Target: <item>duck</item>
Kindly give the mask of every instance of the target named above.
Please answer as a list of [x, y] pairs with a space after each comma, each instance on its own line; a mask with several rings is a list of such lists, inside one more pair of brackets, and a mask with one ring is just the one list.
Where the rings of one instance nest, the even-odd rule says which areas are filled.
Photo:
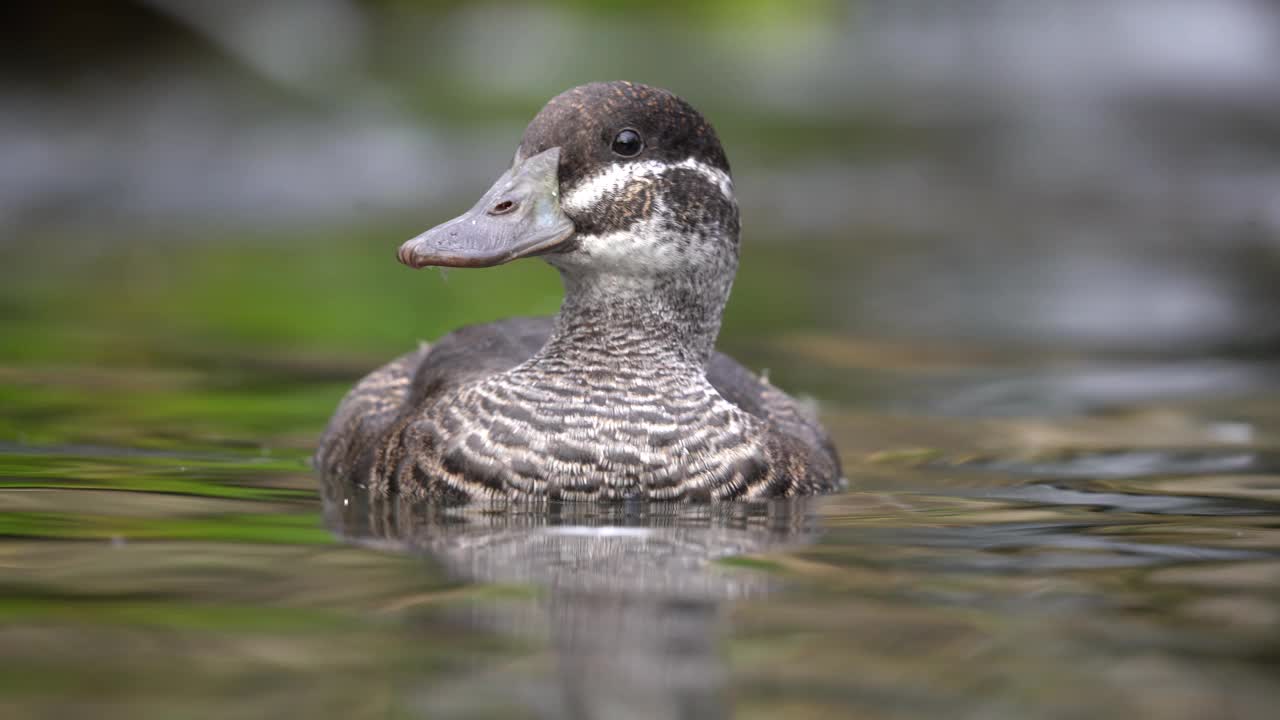
[[485, 268], [536, 256], [558, 270], [564, 287], [562, 306], [554, 318], [515, 318], [465, 327], [405, 354], [364, 377], [343, 398], [319, 441], [313, 462], [323, 476], [377, 495], [397, 495], [455, 505], [487, 500], [703, 502], [750, 501], [824, 493], [845, 485], [838, 453], [812, 408], [713, 348], [739, 262], [740, 217], [727, 157], [712, 125], [687, 102], [666, 89], [616, 80], [573, 87], [550, 100], [528, 123], [509, 167], [470, 210], [403, 243], [397, 259], [411, 268]]

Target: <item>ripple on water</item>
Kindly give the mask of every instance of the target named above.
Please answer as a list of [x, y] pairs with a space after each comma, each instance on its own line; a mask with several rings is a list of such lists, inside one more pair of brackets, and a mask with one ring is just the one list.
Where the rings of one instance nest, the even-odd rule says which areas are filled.
[[[452, 511], [380, 501], [340, 488], [321, 503], [302, 447], [265, 455], [246, 441], [132, 449], [97, 443], [0, 446], [0, 658], [7, 669], [0, 690], [17, 715], [74, 715], [92, 704], [98, 717], [257, 716], [561, 717], [572, 713], [658, 717], [778, 717], [1133, 718], [1269, 717], [1280, 697], [1272, 672], [1280, 647], [1280, 455], [1258, 438], [1274, 437], [1273, 414], [1255, 404], [1248, 418], [1252, 442], [1220, 442], [1198, 430], [1224, 414], [1189, 406], [1130, 416], [975, 419], [830, 410], [851, 478], [850, 491], [811, 502], [726, 509], [556, 506]], [[1160, 435], [1169, 416], [1184, 435]]]

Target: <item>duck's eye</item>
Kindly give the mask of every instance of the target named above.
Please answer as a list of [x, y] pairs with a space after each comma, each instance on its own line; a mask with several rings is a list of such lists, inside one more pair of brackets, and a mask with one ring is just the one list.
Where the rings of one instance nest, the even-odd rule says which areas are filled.
[[643, 139], [637, 131], [629, 128], [620, 131], [615, 137], [612, 143], [611, 149], [616, 155], [626, 158], [634, 157], [640, 153], [644, 148], [644, 143]]

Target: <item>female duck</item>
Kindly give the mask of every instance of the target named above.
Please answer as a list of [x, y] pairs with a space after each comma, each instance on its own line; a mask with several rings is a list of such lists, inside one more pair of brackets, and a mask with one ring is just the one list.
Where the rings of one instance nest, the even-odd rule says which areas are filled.
[[566, 295], [558, 318], [514, 319], [459, 330], [375, 371], [345, 396], [321, 440], [316, 461], [323, 473], [387, 493], [398, 492], [456, 502], [488, 498], [707, 500], [752, 499], [813, 493], [836, 488], [841, 481], [840, 463], [823, 428], [797, 402], [713, 348], [738, 261], [739, 219], [728, 163], [714, 130], [691, 106], [667, 91], [628, 82], [586, 84], [557, 96], [529, 123], [510, 168], [469, 212], [404, 243], [398, 259], [410, 267], [488, 267], [537, 254], [561, 272]]

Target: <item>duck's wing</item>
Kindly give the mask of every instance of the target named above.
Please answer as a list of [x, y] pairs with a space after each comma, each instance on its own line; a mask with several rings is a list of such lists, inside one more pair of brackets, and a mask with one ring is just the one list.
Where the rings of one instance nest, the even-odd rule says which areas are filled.
[[323, 433], [314, 458], [315, 466], [328, 477], [339, 477], [349, 472], [370, 447], [372, 441], [380, 436], [402, 411], [409, 393], [415, 372], [429, 351], [429, 346], [423, 343], [418, 350], [406, 354], [379, 368], [363, 378], [345, 395]]
[[464, 327], [429, 345], [424, 343], [415, 351], [405, 354], [364, 377], [342, 400], [323, 434], [315, 456], [316, 466], [329, 477], [347, 476], [360, 466], [373, 462], [371, 454], [398, 419], [421, 407], [430, 397], [443, 389], [507, 370], [528, 358], [544, 344], [551, 331], [553, 322], [551, 318], [514, 318], [483, 325]]
[[819, 476], [828, 476], [828, 481], [835, 484], [842, 476], [840, 462], [834, 445], [817, 417], [816, 409], [790, 396], [723, 353], [715, 352], [708, 365], [707, 374], [709, 381], [721, 395], [744, 411], [765, 421], [778, 433], [785, 437], [787, 445], [802, 451], [809, 456], [811, 466]]
[[554, 319], [549, 317], [527, 318], [506, 319], [486, 324], [463, 327], [443, 337], [431, 346], [429, 354], [421, 361], [413, 379], [411, 401], [415, 406], [442, 389], [476, 381], [493, 374], [504, 372], [526, 360], [545, 344], [553, 329]]

